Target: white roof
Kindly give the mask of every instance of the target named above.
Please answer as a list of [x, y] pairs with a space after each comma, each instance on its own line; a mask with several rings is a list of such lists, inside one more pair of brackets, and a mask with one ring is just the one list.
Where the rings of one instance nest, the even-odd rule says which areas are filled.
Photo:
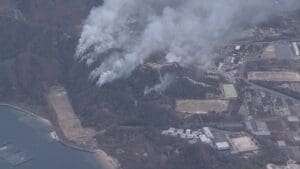
[[299, 122], [299, 120], [300, 122], [299, 117], [295, 116], [289, 116], [288, 119], [289, 122]]
[[205, 135], [201, 134], [202, 135], [199, 135], [200, 140], [205, 143], [211, 143], [211, 139], [209, 138]]
[[278, 141], [277, 140], [278, 146], [286, 146], [286, 142], [282, 140]]
[[216, 148], [219, 149], [229, 149], [230, 147], [229, 143], [227, 142], [219, 142], [215, 143]]
[[203, 127], [203, 130], [206, 136], [210, 138], [214, 138], [214, 137], [210, 129], [208, 128], [210, 127]]
[[239, 45], [238, 44], [235, 48], [235, 50], [240, 50], [241, 46]]

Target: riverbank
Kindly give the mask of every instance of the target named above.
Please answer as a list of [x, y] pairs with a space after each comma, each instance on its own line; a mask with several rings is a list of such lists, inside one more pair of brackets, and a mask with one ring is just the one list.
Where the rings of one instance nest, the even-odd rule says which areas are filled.
[[25, 114], [30, 116], [38, 120], [44, 124], [48, 126], [49, 126], [53, 127], [59, 139], [58, 140], [59, 142], [65, 146], [81, 151], [84, 151], [93, 154], [97, 161], [106, 169], [116, 169], [120, 168], [120, 165], [117, 160], [111, 157], [104, 152], [104, 151], [97, 147], [93, 150], [87, 149], [84, 147], [79, 146], [74, 143], [70, 141], [64, 136], [61, 128], [57, 125], [54, 124], [58, 122], [53, 121], [52, 123], [50, 120], [49, 120], [25, 109], [20, 107], [19, 106], [8, 103], [4, 103], [2, 102], [1, 101], [0, 106], [4, 107], [8, 107], [24, 113]]

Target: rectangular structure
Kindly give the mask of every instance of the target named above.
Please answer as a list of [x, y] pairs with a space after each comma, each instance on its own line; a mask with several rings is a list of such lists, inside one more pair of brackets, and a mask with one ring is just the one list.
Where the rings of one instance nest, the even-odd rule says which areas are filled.
[[196, 114], [206, 114], [209, 112], [223, 112], [227, 110], [229, 102], [225, 100], [177, 100], [176, 103], [176, 111], [178, 112]]
[[292, 43], [293, 49], [294, 51], [296, 56], [300, 56], [300, 53], [298, 45], [296, 42], [294, 42]]
[[224, 94], [226, 99], [238, 98], [237, 97], [237, 93], [234, 85], [232, 84], [224, 84], [223, 87]]
[[269, 81], [286, 82], [300, 82], [300, 74], [297, 72], [279, 71], [253, 71], [248, 73], [248, 78], [249, 80], [260, 81]]
[[229, 150], [230, 148], [230, 146], [228, 142], [217, 142], [216, 141], [215, 146], [216, 149], [221, 151], [222, 150]]
[[253, 141], [250, 137], [246, 136], [242, 136], [244, 137], [233, 138], [231, 139], [231, 143], [233, 147], [234, 151], [234, 153], [240, 153], [252, 151], [258, 150], [258, 146], [256, 145], [255, 141]]

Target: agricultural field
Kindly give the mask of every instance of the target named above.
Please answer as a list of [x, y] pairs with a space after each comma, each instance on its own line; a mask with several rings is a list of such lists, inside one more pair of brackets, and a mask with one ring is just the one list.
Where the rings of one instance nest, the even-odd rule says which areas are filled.
[[176, 111], [178, 112], [196, 114], [206, 114], [210, 112], [223, 112], [227, 110], [229, 102], [225, 100], [177, 100], [176, 103]]
[[248, 73], [248, 79], [254, 81], [269, 81], [286, 82], [300, 82], [300, 74], [297, 72], [277, 71], [253, 71]]

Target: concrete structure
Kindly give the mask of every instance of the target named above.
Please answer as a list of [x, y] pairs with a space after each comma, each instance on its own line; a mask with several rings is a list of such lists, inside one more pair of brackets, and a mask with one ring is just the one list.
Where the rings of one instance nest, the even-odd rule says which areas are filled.
[[285, 147], [286, 146], [286, 142], [284, 140], [281, 140], [277, 141], [278, 146], [281, 147]]
[[211, 144], [212, 142], [212, 140], [205, 135], [201, 134], [203, 135], [199, 135], [199, 137], [201, 141], [202, 142], [207, 144]]
[[293, 139], [295, 140], [293, 141], [300, 142], [300, 136], [298, 134], [294, 134]]
[[203, 131], [205, 135], [209, 138], [213, 139], [214, 137], [214, 136], [211, 131], [209, 127], [203, 127]]
[[57, 135], [55, 131], [53, 131], [50, 133], [50, 137], [54, 140], [59, 141], [59, 137]]
[[298, 116], [288, 116], [287, 119], [289, 122], [299, 122], [300, 120]]
[[297, 43], [295, 42], [292, 43], [293, 49], [294, 51], [296, 56], [300, 56], [300, 51]]

